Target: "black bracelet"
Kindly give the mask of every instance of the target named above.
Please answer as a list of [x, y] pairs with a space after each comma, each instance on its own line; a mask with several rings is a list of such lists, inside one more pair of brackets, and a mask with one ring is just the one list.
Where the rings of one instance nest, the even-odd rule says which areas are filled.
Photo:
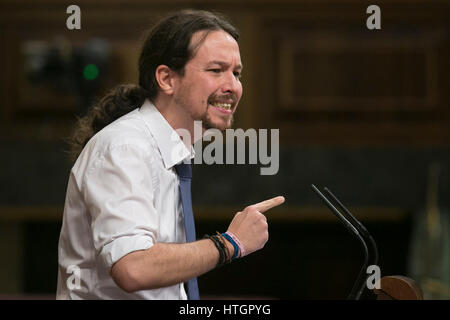
[[213, 242], [217, 249], [219, 253], [219, 259], [217, 264], [216, 267], [217, 268], [223, 265], [224, 263], [224, 253], [221, 246], [219, 241], [215, 235], [211, 236], [210, 235], [206, 235], [203, 237], [209, 239]]
[[219, 258], [216, 268], [220, 267], [225, 264], [227, 260], [227, 256], [226, 249], [221, 241], [217, 235], [211, 235], [213, 236], [207, 235], [205, 235], [204, 238], [210, 239], [214, 243], [216, 247], [219, 252]]
[[220, 241], [225, 253], [225, 261], [226, 263], [230, 263], [232, 259], [231, 259], [229, 251], [227, 247], [226, 242], [227, 241], [220, 233], [216, 231], [216, 234], [218, 238]]

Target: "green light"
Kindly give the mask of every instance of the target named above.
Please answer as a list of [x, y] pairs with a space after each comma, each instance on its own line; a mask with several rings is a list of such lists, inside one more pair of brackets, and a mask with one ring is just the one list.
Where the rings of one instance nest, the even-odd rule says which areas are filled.
[[93, 64], [89, 64], [84, 67], [83, 74], [84, 78], [88, 80], [93, 80], [97, 78], [99, 73], [97, 66]]

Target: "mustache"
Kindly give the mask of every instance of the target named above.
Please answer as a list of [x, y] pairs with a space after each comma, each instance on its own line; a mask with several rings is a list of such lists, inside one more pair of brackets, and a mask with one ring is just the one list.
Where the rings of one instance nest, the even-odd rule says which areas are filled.
[[232, 93], [228, 93], [222, 95], [212, 94], [208, 99], [208, 103], [218, 102], [229, 103], [231, 100], [233, 105], [237, 103], [237, 98], [236, 94]]

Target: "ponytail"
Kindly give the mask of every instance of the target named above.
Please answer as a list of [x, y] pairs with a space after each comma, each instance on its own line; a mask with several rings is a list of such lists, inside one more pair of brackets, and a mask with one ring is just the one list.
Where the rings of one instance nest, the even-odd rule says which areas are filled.
[[88, 141], [99, 131], [109, 124], [122, 116], [139, 107], [143, 104], [148, 95], [147, 91], [140, 86], [127, 84], [129, 85], [119, 85], [110, 91], [88, 111], [87, 115], [79, 119], [72, 135], [69, 139], [70, 151], [69, 149], [70, 158], [75, 161]]

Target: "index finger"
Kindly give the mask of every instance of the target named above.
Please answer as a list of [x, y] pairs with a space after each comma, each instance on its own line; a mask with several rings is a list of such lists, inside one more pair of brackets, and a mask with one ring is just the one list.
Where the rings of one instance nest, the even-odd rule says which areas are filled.
[[259, 211], [262, 213], [272, 208], [282, 204], [283, 202], [284, 204], [285, 198], [282, 196], [279, 196], [260, 202], [254, 205], [257, 209]]

